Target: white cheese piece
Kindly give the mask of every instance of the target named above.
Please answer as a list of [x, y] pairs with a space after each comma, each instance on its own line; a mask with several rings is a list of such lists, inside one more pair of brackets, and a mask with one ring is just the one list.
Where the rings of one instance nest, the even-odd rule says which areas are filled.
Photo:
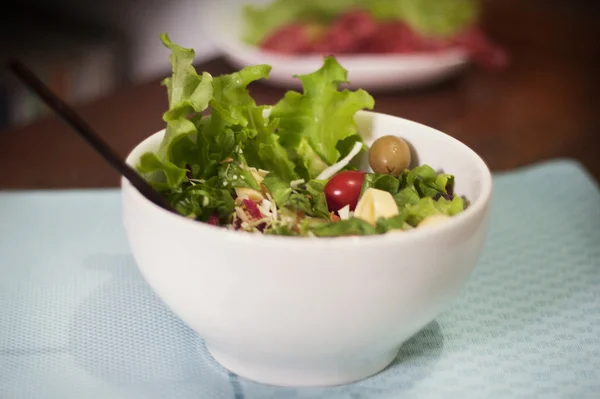
[[368, 188], [364, 193], [357, 205], [354, 213], [354, 217], [359, 218], [375, 226], [377, 220], [380, 218], [390, 218], [399, 214], [397, 205], [391, 194], [389, 192], [372, 188]]
[[338, 211], [338, 215], [339, 215], [341, 220], [346, 220], [350, 218], [350, 209], [349, 205], [347, 205], [345, 206], [339, 210]]
[[351, 161], [360, 151], [362, 149], [363, 143], [357, 141], [354, 146], [348, 155], [338, 162], [322, 171], [316, 178], [318, 180], [324, 180], [328, 179], [333, 176], [338, 172], [348, 165]]

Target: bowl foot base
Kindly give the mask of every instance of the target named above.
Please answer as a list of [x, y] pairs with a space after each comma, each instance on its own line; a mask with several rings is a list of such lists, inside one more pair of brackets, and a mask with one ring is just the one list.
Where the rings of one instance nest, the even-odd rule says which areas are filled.
[[384, 353], [380, 353], [375, 356], [356, 355], [349, 358], [332, 361], [298, 365], [291, 361], [286, 364], [268, 364], [255, 356], [250, 358], [242, 357], [236, 354], [224, 352], [207, 344], [208, 351], [215, 360], [225, 368], [241, 377], [260, 383], [279, 386], [292, 387], [317, 387], [341, 385], [364, 379], [380, 372], [393, 362], [397, 355], [397, 350]]

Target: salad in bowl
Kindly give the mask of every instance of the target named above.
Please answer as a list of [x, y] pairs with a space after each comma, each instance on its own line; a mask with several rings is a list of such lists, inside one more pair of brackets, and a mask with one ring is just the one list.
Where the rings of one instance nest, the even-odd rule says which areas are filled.
[[[251, 66], [234, 73], [214, 77], [207, 73], [198, 73], [192, 65], [194, 51], [173, 44], [165, 33], [161, 41], [171, 50], [172, 76], [164, 80], [169, 99], [169, 108], [165, 113], [166, 131], [158, 151], [144, 153], [136, 167], [156, 189], [160, 191], [180, 214], [191, 219], [232, 230], [261, 234], [312, 237], [384, 234], [390, 232], [400, 232], [444, 221], [464, 210], [469, 202], [454, 193], [454, 176], [435, 170], [427, 164], [416, 165], [407, 142], [399, 135], [390, 134], [379, 138], [369, 146], [358, 133], [354, 115], [359, 111], [374, 109], [374, 99], [367, 91], [342, 89], [347, 80], [347, 71], [331, 56], [325, 57], [321, 68], [311, 73], [298, 76], [304, 91], [289, 91], [273, 106], [257, 106], [248, 87], [254, 81], [268, 78], [270, 67], [266, 65]], [[368, 170], [360, 170], [362, 157], [368, 160]]]
[[121, 179], [124, 227], [131, 251], [142, 276], [166, 305], [201, 337], [209, 353], [219, 364], [242, 377], [263, 383], [287, 386], [329, 386], [353, 382], [380, 372], [395, 360], [402, 344], [449, 306], [475, 267], [486, 237], [492, 188], [491, 174], [484, 161], [463, 143], [437, 130], [409, 120], [372, 111], [374, 100], [366, 91], [345, 89], [346, 71], [333, 57], [325, 57], [321, 67], [310, 73], [297, 76], [304, 89], [288, 92], [275, 104], [258, 106], [252, 97], [252, 82], [268, 77], [269, 65], [254, 65], [230, 74], [214, 77], [193, 67], [194, 50], [181, 48], [162, 35], [163, 42], [171, 52], [172, 75], [164, 80], [170, 104], [164, 115], [166, 128], [147, 137], [129, 153], [127, 160], [178, 210], [176, 215], [145, 198], [126, 178]]

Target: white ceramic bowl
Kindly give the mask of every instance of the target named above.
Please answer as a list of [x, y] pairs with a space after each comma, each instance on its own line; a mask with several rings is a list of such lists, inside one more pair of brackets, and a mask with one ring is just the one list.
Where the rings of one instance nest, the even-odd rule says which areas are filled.
[[[456, 193], [467, 196], [471, 203], [470, 207], [446, 223], [428, 228], [379, 236], [326, 238], [302, 238], [269, 236], [231, 231], [174, 215], [152, 204], [126, 181], [122, 181], [123, 218], [130, 246], [141, 273], [160, 298], [185, 322], [202, 337], [214, 358], [225, 367], [243, 377], [265, 383], [288, 386], [321, 386], [348, 383], [377, 373], [393, 361], [402, 343], [434, 319], [455, 297], [475, 266], [485, 239], [492, 186], [491, 174], [482, 159], [464, 144], [445, 134], [426, 126], [393, 116], [361, 111], [356, 117], [360, 132], [368, 144], [381, 135], [396, 134], [404, 138], [415, 148], [420, 162], [456, 175]], [[133, 166], [143, 152], [157, 149], [164, 132], [158, 132], [140, 143], [126, 159]]]
[[[460, 71], [470, 61], [467, 53], [461, 49], [452, 49], [436, 53], [410, 54], [374, 54], [340, 55], [335, 58], [348, 70], [349, 88], [361, 88], [367, 90], [384, 90], [405, 89], [435, 83], [450, 77]], [[262, 51], [258, 47], [249, 45], [241, 40], [243, 30], [242, 7], [245, 3], [263, 4], [266, 0], [256, 0], [240, 1], [224, 0], [208, 2], [204, 16], [205, 32], [227, 60], [237, 68], [260, 64], [270, 64], [272, 68], [269, 79], [265, 82], [288, 88], [299, 88], [300, 84], [298, 79], [293, 78], [293, 74], [304, 74], [313, 72], [322, 66], [323, 58], [318, 55], [284, 55]]]

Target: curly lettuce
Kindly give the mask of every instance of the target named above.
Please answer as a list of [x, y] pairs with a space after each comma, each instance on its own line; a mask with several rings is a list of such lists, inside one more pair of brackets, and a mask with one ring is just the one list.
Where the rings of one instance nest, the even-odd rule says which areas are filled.
[[[325, 192], [326, 178], [319, 176], [322, 171], [339, 162], [355, 147], [354, 155], [362, 142], [354, 118], [357, 111], [374, 107], [374, 98], [363, 90], [352, 91], [341, 87], [347, 80], [347, 71], [332, 57], [325, 57], [322, 67], [315, 72], [296, 76], [302, 83], [302, 91], [288, 91], [281, 100], [271, 107], [256, 104], [249, 90], [251, 84], [269, 77], [271, 67], [267, 65], [254, 65], [229, 74], [214, 77], [206, 72], [199, 74], [193, 66], [194, 51], [173, 44], [167, 35], [163, 33], [161, 40], [170, 53], [172, 75], [161, 82], [167, 90], [168, 108], [163, 115], [166, 126], [165, 133], [158, 148], [141, 156], [137, 169], [171, 204], [180, 214], [197, 220], [220, 225], [232, 226], [240, 188], [265, 193], [281, 218], [261, 227], [264, 234], [329, 236], [378, 234], [415, 227], [426, 217], [437, 214], [452, 216], [464, 210], [466, 201], [453, 193], [454, 179], [452, 175], [436, 172], [426, 164], [405, 171], [399, 176], [371, 173], [365, 175], [362, 191], [373, 188], [390, 192], [400, 212], [394, 218], [378, 220], [374, 226], [357, 218], [341, 220], [328, 210]], [[282, 219], [293, 220], [294, 224], [282, 223]]]
[[347, 82], [347, 71], [332, 57], [325, 57], [323, 66], [313, 73], [295, 76], [302, 82], [303, 92], [290, 91], [271, 109], [271, 117], [279, 120], [279, 131], [281, 144], [288, 149], [296, 163], [296, 170], [301, 177], [307, 180], [312, 179], [329, 166], [334, 164], [345, 154], [340, 151], [340, 145], [346, 143], [352, 138], [352, 143], [363, 140], [358, 134], [354, 116], [361, 109], [374, 109], [374, 98], [364, 90], [340, 90], [340, 86]]
[[[169, 107], [163, 116], [167, 128], [158, 150], [143, 154], [137, 167], [140, 173], [171, 200], [175, 208], [187, 216], [202, 219], [216, 213], [224, 220], [233, 212], [231, 201], [235, 188], [245, 187], [260, 190], [260, 186], [250, 170], [268, 170], [271, 177], [285, 185], [300, 178], [310, 181], [321, 171], [334, 163], [345, 154], [350, 143], [360, 140], [354, 121], [354, 114], [360, 109], [373, 107], [374, 99], [364, 91], [339, 90], [339, 86], [347, 80], [347, 71], [332, 57], [325, 58], [322, 68], [313, 73], [299, 76], [304, 88], [302, 93], [290, 91], [272, 108], [270, 115], [266, 112], [269, 107], [257, 105], [248, 88], [254, 82], [269, 78], [270, 65], [253, 65], [236, 72], [215, 77], [206, 72], [199, 74], [193, 66], [194, 50], [184, 48], [172, 42], [167, 34], [161, 34], [161, 41], [170, 52], [172, 75], [161, 82], [166, 87]], [[284, 206], [327, 218], [326, 204], [322, 195], [305, 191], [290, 194]], [[311, 201], [299, 199], [310, 195]]]

